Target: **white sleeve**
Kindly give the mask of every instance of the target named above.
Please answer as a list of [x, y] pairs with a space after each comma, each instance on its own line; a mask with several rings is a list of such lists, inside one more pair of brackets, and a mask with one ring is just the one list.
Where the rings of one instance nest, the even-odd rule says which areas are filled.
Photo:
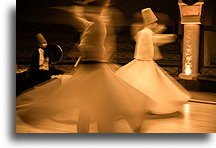
[[153, 37], [153, 41], [156, 46], [161, 46], [166, 44], [171, 43], [176, 41], [176, 35], [174, 34], [155, 34]]

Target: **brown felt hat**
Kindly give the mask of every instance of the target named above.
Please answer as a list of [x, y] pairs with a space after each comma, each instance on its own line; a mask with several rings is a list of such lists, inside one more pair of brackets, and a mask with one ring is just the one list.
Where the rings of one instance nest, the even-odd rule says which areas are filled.
[[144, 21], [145, 26], [146, 25], [156, 22], [158, 19], [157, 18], [151, 9], [152, 8], [146, 8], [141, 10]]
[[47, 43], [46, 39], [44, 37], [41, 33], [38, 33], [36, 36], [36, 41], [38, 44]]

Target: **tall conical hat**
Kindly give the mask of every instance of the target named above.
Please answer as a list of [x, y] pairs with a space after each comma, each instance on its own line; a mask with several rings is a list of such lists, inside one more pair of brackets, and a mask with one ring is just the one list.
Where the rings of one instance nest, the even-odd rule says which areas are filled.
[[36, 36], [36, 42], [39, 44], [43, 43], [47, 43], [46, 39], [45, 39], [41, 33], [38, 33]]
[[144, 24], [146, 25], [156, 22], [158, 20], [154, 13], [153, 12], [150, 8], [144, 8], [146, 9], [142, 9], [141, 13], [142, 11], [142, 15], [144, 20]]

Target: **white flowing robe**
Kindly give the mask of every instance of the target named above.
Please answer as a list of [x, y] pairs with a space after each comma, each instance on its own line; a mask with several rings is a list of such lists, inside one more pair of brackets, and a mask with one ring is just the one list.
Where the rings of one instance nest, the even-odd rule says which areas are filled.
[[142, 92], [148, 95], [153, 103], [148, 105], [147, 108], [150, 112], [157, 114], [166, 114], [175, 112], [179, 110], [190, 98], [189, 93], [173, 78], [165, 71], [156, 64], [153, 59], [154, 55], [154, 36], [153, 38], [154, 33], [147, 27], [137, 33], [137, 41], [135, 49], [135, 53], [134, 57], [135, 59], [127, 64], [116, 71], [116, 74], [121, 78]]

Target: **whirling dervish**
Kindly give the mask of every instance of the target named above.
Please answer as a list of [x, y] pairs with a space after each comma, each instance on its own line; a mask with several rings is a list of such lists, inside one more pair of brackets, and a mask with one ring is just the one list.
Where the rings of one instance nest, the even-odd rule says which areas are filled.
[[190, 95], [178, 82], [173, 80], [174, 79], [168, 73], [158, 66], [154, 59], [154, 51], [155, 41], [158, 45], [168, 43], [173, 41], [173, 35], [161, 36], [163, 35], [156, 35], [153, 31], [157, 26], [157, 19], [156, 17], [150, 8], [142, 9], [142, 14], [144, 22], [144, 28], [137, 33], [136, 38], [136, 44], [134, 57], [135, 59], [127, 64], [116, 71], [116, 74], [121, 78], [145, 94], [149, 96], [153, 103], [148, 105], [147, 108], [151, 113], [156, 114], [167, 114], [172, 113], [177, 111], [190, 99]]
[[[81, 52], [81, 64], [79, 64], [75, 72], [73, 72], [72, 76], [59, 86], [52, 90], [50, 90], [52, 82], [39, 88], [39, 93], [35, 90], [23, 94], [17, 97], [17, 112], [20, 118], [27, 123], [33, 126], [37, 126], [38, 122], [43, 120], [45, 118], [55, 118], [56, 114], [60, 115], [69, 110], [73, 113], [73, 110], [79, 110], [79, 115], [77, 123], [77, 132], [84, 133], [89, 132], [89, 126], [92, 120], [96, 120], [97, 124], [98, 132], [105, 133], [113, 132], [112, 122], [119, 116], [125, 118], [133, 129], [139, 128], [142, 118], [143, 113], [146, 111], [145, 104], [150, 100], [149, 97], [127, 83], [116, 75], [110, 68], [107, 63], [109, 58], [104, 56], [108, 51], [104, 46], [104, 42], [106, 35], [106, 28], [100, 16], [101, 12], [109, 0], [96, 0], [92, 3], [88, 3], [87, 6], [83, 7], [84, 15], [75, 13], [78, 11], [67, 7], [54, 8], [60, 11], [58, 14], [64, 13], [60, 17], [56, 14], [57, 20], [62, 21], [61, 23], [75, 23], [77, 28], [81, 32], [79, 48]], [[31, 100], [35, 100], [29, 104], [25, 104], [25, 102]], [[48, 89], [50, 93], [42, 93]], [[73, 114], [69, 114], [66, 118], [70, 118]], [[74, 19], [62, 18], [68, 16]], [[55, 22], [55, 19], [51, 20]]]

